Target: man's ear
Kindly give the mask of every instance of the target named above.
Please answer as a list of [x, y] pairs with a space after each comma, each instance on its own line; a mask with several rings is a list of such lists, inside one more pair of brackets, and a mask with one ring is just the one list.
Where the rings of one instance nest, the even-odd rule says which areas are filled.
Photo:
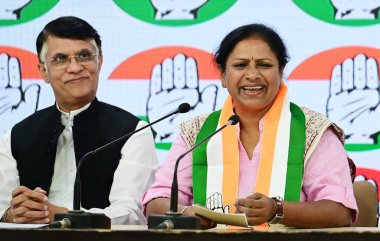
[[98, 58], [98, 70], [100, 71], [102, 66], [103, 60], [103, 55], [100, 55]]
[[46, 64], [38, 63], [38, 68], [40, 73], [42, 77], [45, 82], [45, 83], [49, 83], [47, 71], [48, 71], [45, 65]]

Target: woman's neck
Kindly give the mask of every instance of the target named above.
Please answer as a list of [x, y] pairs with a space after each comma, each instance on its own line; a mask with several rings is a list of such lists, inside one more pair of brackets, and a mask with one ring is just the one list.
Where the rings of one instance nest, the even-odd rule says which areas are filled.
[[243, 129], [247, 128], [251, 129], [255, 127], [256, 127], [257, 130], [260, 121], [264, 116], [266, 113], [266, 111], [260, 112], [255, 112], [247, 110], [236, 108], [235, 107], [235, 112], [239, 117], [240, 121], [240, 125], [241, 129]]
[[245, 150], [247, 155], [250, 160], [252, 159], [254, 149], [257, 144], [259, 140], [260, 134], [259, 127], [259, 123], [262, 118], [263, 115], [259, 115], [258, 113], [246, 112], [240, 112], [236, 111], [239, 116], [240, 120], [240, 140]]

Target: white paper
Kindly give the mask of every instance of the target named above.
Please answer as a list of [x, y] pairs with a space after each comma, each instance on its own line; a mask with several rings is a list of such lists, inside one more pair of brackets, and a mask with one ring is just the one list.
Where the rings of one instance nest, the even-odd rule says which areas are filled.
[[38, 228], [45, 225], [47, 224], [22, 224], [10, 223], [6, 223], [0, 222], [0, 229], [12, 229], [16, 228], [31, 229]]
[[193, 204], [192, 206], [195, 213], [200, 216], [207, 218], [214, 221], [219, 224], [225, 224], [232, 225], [236, 226], [249, 227], [247, 220], [246, 215], [242, 213], [236, 214], [228, 214], [216, 212], [209, 209], [203, 206], [197, 204]]

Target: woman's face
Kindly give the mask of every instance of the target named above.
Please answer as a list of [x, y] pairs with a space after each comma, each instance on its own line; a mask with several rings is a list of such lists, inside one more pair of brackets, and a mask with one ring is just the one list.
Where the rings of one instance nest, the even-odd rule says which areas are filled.
[[235, 108], [238, 112], [242, 111], [267, 112], [273, 103], [279, 88], [282, 78], [283, 69], [279, 69], [279, 64], [275, 54], [266, 42], [259, 38], [255, 37], [250, 37], [239, 42], [235, 47], [227, 59], [225, 72], [222, 75], [222, 85], [227, 88], [229, 93], [233, 99]]

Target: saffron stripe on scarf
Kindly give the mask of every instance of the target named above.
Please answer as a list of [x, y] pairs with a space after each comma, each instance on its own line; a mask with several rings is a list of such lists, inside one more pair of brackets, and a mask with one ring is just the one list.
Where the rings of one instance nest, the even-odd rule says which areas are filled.
[[[196, 204], [205, 205], [206, 201], [206, 196], [207, 174], [207, 153], [206, 153], [208, 141], [206, 142], [193, 151], [193, 189], [194, 203]], [[208, 136], [214, 132], [217, 126], [219, 117], [221, 112], [221, 110], [212, 113], [208, 116], [197, 137], [195, 143], [196, 144], [203, 140]]]

